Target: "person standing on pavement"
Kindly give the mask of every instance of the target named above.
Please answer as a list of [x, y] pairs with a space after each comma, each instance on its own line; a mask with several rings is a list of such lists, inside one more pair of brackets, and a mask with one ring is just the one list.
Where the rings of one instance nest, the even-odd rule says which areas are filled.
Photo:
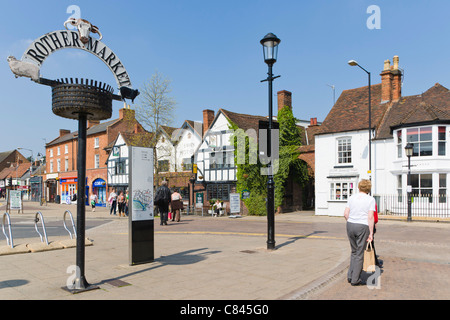
[[110, 216], [114, 210], [114, 215], [116, 215], [116, 210], [117, 198], [117, 194], [115, 193], [115, 189], [112, 189], [114, 190], [110, 193], [108, 201], [111, 206], [110, 211]]
[[119, 213], [119, 217], [123, 216], [121, 215], [125, 216], [125, 197], [123, 193], [123, 191], [120, 191], [119, 195], [117, 199]]
[[375, 202], [375, 199], [371, 196], [369, 194], [371, 190], [371, 180], [361, 180], [358, 185], [359, 193], [353, 195], [349, 198], [344, 212], [344, 216], [347, 222], [347, 233], [351, 248], [350, 266], [347, 275], [348, 282], [353, 286], [362, 284], [360, 277], [362, 271], [364, 259], [364, 252], [367, 242], [371, 242], [373, 238]]
[[172, 220], [173, 221], [181, 222], [180, 221], [180, 211], [183, 207], [182, 198], [181, 194], [176, 190], [172, 193], [171, 198]]
[[160, 225], [167, 225], [169, 206], [170, 201], [171, 203], [171, 193], [168, 187], [167, 186], [167, 181], [163, 180], [160, 187], [156, 190], [155, 196], [154, 203], [158, 208], [160, 215], [160, 221], [161, 219]]
[[93, 193], [90, 197], [90, 201], [92, 209], [92, 212], [95, 212], [95, 210], [97, 199], [97, 195]]

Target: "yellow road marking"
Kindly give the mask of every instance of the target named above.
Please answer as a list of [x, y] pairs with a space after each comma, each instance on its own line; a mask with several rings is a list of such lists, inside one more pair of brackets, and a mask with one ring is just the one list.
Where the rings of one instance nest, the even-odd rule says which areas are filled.
[[[231, 232], [197, 231], [156, 231], [155, 234], [191, 234], [200, 235], [204, 234], [217, 235], [231, 235], [252, 236], [266, 236], [266, 233], [253, 233], [235, 232]], [[329, 239], [344, 240], [348, 238], [326, 236], [304, 235], [298, 235], [280, 234], [276, 234], [275, 237], [292, 238], [301, 238], [324, 239]], [[127, 233], [119, 233], [122, 234], [129, 234]]]

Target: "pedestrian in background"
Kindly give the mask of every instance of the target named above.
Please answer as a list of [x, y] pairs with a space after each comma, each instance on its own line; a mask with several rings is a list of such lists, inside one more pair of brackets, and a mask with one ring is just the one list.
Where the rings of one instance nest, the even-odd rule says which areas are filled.
[[125, 215], [128, 216], [128, 203], [129, 199], [128, 192], [127, 190], [125, 193]]
[[119, 195], [117, 199], [119, 215], [119, 217], [124, 216], [125, 216], [125, 197], [123, 193], [123, 191], [120, 191]]
[[181, 194], [175, 189], [171, 196], [171, 207], [172, 217], [172, 221], [175, 221], [175, 219], [178, 223], [180, 220], [180, 211], [183, 207], [182, 198]]
[[110, 215], [111, 215], [113, 211], [115, 216], [116, 214], [116, 210], [117, 198], [117, 194], [115, 193], [115, 189], [113, 189], [109, 196], [108, 201], [111, 206], [110, 211]]
[[364, 252], [367, 242], [371, 242], [373, 238], [375, 204], [375, 199], [371, 196], [369, 194], [371, 190], [371, 184], [370, 180], [361, 180], [358, 185], [359, 193], [353, 195], [349, 198], [344, 212], [344, 216], [347, 222], [347, 233], [351, 248], [350, 266], [347, 275], [348, 282], [353, 286], [363, 284], [360, 275], [362, 271], [364, 259]]
[[95, 210], [97, 199], [97, 195], [93, 193], [90, 197], [90, 202], [92, 210], [92, 212], [95, 212]]
[[158, 208], [160, 215], [160, 225], [167, 225], [169, 206], [170, 201], [171, 203], [171, 193], [168, 187], [167, 186], [167, 181], [164, 180], [161, 182], [161, 186], [157, 189], [155, 194], [154, 203]]

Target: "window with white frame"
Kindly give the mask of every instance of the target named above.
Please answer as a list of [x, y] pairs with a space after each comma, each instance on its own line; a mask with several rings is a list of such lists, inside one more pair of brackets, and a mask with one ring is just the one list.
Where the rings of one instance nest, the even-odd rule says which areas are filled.
[[94, 168], [99, 168], [100, 160], [100, 155], [96, 154], [95, 157], [95, 161]]
[[351, 138], [340, 138], [338, 139], [337, 140], [337, 154], [338, 164], [347, 164], [352, 163], [352, 153], [351, 142]]
[[439, 203], [446, 203], [446, 192], [447, 178], [447, 174], [439, 174]]
[[446, 127], [444, 126], [439, 126], [438, 129], [438, 155], [441, 156], [445, 156], [446, 154]]
[[403, 154], [402, 139], [402, 130], [398, 130], [397, 133], [397, 156], [398, 158], [402, 158]]
[[402, 175], [398, 175], [397, 178], [397, 189], [398, 201], [401, 202], [402, 202]]
[[94, 140], [94, 148], [99, 148], [99, 137], [96, 137]]
[[65, 148], [65, 154], [68, 154], [68, 146], [66, 143]]
[[411, 178], [412, 194], [413, 197], [431, 197], [431, 196], [433, 192], [432, 188], [433, 184], [432, 174], [411, 174]]
[[50, 161], [50, 171], [52, 174], [53, 170], [53, 161], [54, 160]]
[[59, 159], [57, 159], [57, 172], [60, 172], [61, 170], [61, 160]]
[[57, 154], [59, 157], [60, 153], [60, 147], [57, 147]]
[[49, 152], [49, 156], [52, 157], [53, 157], [53, 149], [50, 149]]
[[69, 160], [67, 159], [65, 159], [65, 171], [67, 172], [69, 169]]
[[407, 129], [407, 142], [413, 144], [413, 157], [431, 156], [433, 155], [432, 138], [432, 127], [421, 127], [417, 128], [413, 128]]
[[330, 183], [330, 200], [333, 201], [347, 201], [350, 196], [354, 194], [355, 184], [356, 183], [352, 180], [347, 180], [341, 179], [343, 180], [335, 180]]

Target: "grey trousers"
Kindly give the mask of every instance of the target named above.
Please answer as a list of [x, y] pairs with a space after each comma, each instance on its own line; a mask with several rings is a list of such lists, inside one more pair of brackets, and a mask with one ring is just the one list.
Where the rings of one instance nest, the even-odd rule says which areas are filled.
[[348, 271], [347, 278], [354, 284], [358, 282], [363, 266], [364, 257], [364, 253], [366, 246], [368, 237], [370, 233], [368, 225], [347, 222], [347, 233], [351, 248], [350, 266]]

